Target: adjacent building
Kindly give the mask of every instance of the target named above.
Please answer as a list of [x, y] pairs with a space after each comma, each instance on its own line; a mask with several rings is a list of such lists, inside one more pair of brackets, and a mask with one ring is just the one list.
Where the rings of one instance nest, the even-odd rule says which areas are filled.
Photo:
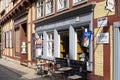
[[34, 28], [33, 22], [35, 19], [35, 1], [33, 4], [33, 0], [0, 0], [0, 5], [1, 5], [0, 9], [1, 13], [0, 11], [0, 17], [1, 15], [0, 21], [2, 32], [2, 39], [1, 37], [2, 45], [2, 54], [4, 57], [12, 59], [20, 62], [21, 64], [28, 65], [32, 64], [33, 60], [34, 62], [35, 57], [32, 57], [35, 53], [32, 54], [32, 43], [31, 45], [32, 41], [32, 33], [35, 33]]
[[[91, 80], [118, 80], [120, 71], [119, 66], [119, 41], [120, 37], [119, 39], [120, 15], [119, 4], [120, 4], [119, 0], [65, 0], [0, 0], [0, 17], [0, 23], [2, 31], [2, 39], [1, 37], [2, 44], [2, 56], [19, 62], [22, 64], [27, 66], [31, 66], [32, 64], [36, 63], [36, 57], [40, 56], [43, 60], [48, 61], [54, 61], [55, 56], [56, 57], [64, 58], [68, 55], [71, 59], [84, 61], [85, 60], [87, 61], [87, 65], [88, 77]], [[83, 33], [89, 31], [91, 32], [91, 36], [88, 41], [83, 41]], [[90, 46], [85, 46], [85, 45], [89, 45]], [[85, 44], [84, 46], [81, 44]], [[90, 34], [85, 34], [88, 35]]]

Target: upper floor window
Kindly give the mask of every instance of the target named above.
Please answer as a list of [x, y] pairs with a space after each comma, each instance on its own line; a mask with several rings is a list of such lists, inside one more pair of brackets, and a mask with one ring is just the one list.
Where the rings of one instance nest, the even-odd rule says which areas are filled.
[[76, 5], [86, 2], [88, 0], [73, 0], [73, 6]]
[[8, 7], [10, 0], [1, 0], [1, 11], [7, 7]]
[[68, 8], [68, 0], [57, 0], [57, 10], [60, 11], [65, 9]]
[[53, 13], [54, 7], [53, 8], [54, 0], [46, 0], [46, 15], [48, 15], [52, 13]]
[[43, 17], [44, 13], [44, 0], [37, 0], [37, 18]]

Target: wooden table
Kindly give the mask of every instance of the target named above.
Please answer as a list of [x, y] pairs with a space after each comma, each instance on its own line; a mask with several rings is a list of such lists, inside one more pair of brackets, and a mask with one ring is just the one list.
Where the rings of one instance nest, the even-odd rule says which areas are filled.
[[67, 76], [71, 75], [70, 74], [70, 72], [69, 71], [73, 69], [70, 67], [63, 67], [58, 69], [58, 70], [65, 73], [62, 75], [64, 76], [64, 80], [67, 80]]

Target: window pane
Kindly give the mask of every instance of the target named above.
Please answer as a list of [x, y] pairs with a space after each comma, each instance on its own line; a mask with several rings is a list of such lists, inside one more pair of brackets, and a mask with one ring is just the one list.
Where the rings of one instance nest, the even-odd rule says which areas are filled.
[[42, 55], [43, 55], [43, 40], [42, 42], [43, 38], [43, 35], [41, 34], [39, 34], [37, 38], [36, 36], [36, 57], [38, 57]]
[[37, 16], [38, 18], [43, 16], [43, 7], [44, 9], [43, 4], [44, 4], [43, 0], [38, 0], [37, 3]]
[[67, 8], [68, 0], [58, 0], [57, 3], [57, 8], [58, 10], [62, 9]]
[[53, 13], [53, 0], [46, 0], [46, 14], [48, 14]]
[[88, 0], [73, 0], [73, 5], [75, 5], [79, 4], [83, 2], [86, 2]]
[[9, 31], [9, 47], [12, 48], [12, 31]]
[[54, 55], [54, 38], [53, 33], [49, 33], [48, 36], [48, 43], [47, 41], [48, 47], [48, 54], [46, 55], [50, 56]]

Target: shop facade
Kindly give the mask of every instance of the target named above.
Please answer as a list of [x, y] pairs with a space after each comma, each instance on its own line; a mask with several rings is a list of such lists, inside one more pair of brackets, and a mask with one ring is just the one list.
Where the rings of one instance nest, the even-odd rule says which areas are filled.
[[[43, 40], [41, 56], [41, 58], [50, 60], [54, 60], [55, 57], [66, 58], [67, 54], [68, 55], [70, 59], [79, 60], [80, 60], [80, 54], [85, 53], [85, 51], [84, 52], [81, 45], [82, 35], [84, 30], [87, 29], [92, 31], [92, 19], [93, 15], [92, 8], [94, 5], [94, 3], [90, 3], [92, 4], [87, 5], [84, 7], [82, 7], [74, 11], [68, 12], [70, 13], [65, 13], [47, 20], [40, 22], [38, 22], [34, 25], [36, 25], [36, 37], [41, 38], [39, 39]], [[89, 68], [91, 72], [92, 69], [92, 45], [89, 46], [91, 46], [89, 49], [85, 49], [87, 50], [86, 53], [88, 53], [90, 65]], [[73, 13], [79, 13], [74, 15], [73, 14]], [[88, 9], [89, 8], [91, 9]]]
[[[98, 1], [91, 3], [84, 4], [84, 6], [82, 5], [79, 6], [79, 8], [77, 8], [70, 10], [67, 11], [66, 9], [62, 12], [61, 10], [60, 14], [56, 12], [55, 15], [52, 15], [43, 17], [35, 22], [36, 36], [34, 37], [39, 38], [43, 41], [43, 42], [42, 46], [40, 56], [43, 60], [54, 60], [55, 57], [64, 58], [68, 55], [69, 55], [70, 59], [78, 60], [82, 60], [83, 55], [80, 54], [85, 53], [89, 54], [87, 55], [89, 56], [87, 65], [88, 77], [89, 78], [93, 80], [114, 80], [113, 71], [113, 47], [113, 23], [114, 22], [116, 18], [115, 12], [112, 8], [112, 11], [105, 9], [107, 5], [105, 4], [110, 1], [102, 0], [104, 1]], [[81, 40], [83, 32], [86, 29], [87, 29], [93, 32], [92, 33], [90, 48], [88, 49], [87, 49], [80, 45], [82, 40]]]
[[[27, 65], [31, 64], [35, 61], [36, 63], [36, 57], [40, 57], [47, 62], [52, 60], [53, 61], [55, 57], [64, 58], [68, 57], [69, 55], [70, 59], [85, 61], [84, 55], [80, 55], [86, 53], [88, 58], [87, 61], [87, 65], [88, 77], [92, 80], [114, 80], [119, 79], [119, 54], [119, 21], [120, 21], [115, 13], [117, 9], [110, 11], [105, 9], [107, 1], [114, 1], [112, 0], [95, 0], [95, 3], [90, 0], [83, 0], [79, 1], [75, 0], [36, 0], [38, 1], [30, 0], [11, 0], [10, 5], [6, 10], [6, 11], [7, 12], [1, 11], [0, 23], [2, 27], [2, 54], [5, 58], [9, 58], [17, 61], [24, 62], [23, 64]], [[90, 47], [88, 48], [81, 46], [83, 33], [86, 29], [92, 31], [92, 33], [90, 43]], [[101, 40], [101, 36], [104, 38], [103, 43]], [[105, 24], [101, 26], [101, 25], [104, 21], [106, 23]], [[62, 5], [61, 6], [60, 1], [62, 1]], [[14, 5], [12, 4], [15, 3]], [[34, 29], [35, 26], [35, 31]]]
[[41, 54], [38, 56], [44, 60], [48, 61], [50, 60], [54, 60], [55, 57], [64, 58], [66, 58], [66, 56], [69, 56], [69, 58], [75, 60], [79, 60], [84, 61], [85, 59], [84, 53], [87, 54], [88, 58], [87, 63], [88, 64], [87, 69], [89, 71], [94, 71], [92, 70], [93, 68], [92, 64], [93, 56], [92, 52], [93, 48], [92, 45], [93, 43], [91, 39], [90, 42], [91, 40], [90, 46], [91, 47], [87, 48], [81, 46], [82, 42], [82, 36], [85, 29], [93, 31], [93, 13], [92, 9], [94, 8], [95, 2], [88, 4], [83, 7], [81, 7], [72, 11], [68, 12], [65, 13], [57, 16], [55, 16], [47, 20], [39, 21], [35, 23], [36, 34], [36, 38], [40, 38], [42, 41], [42, 45], [41, 50], [43, 51], [36, 51], [36, 54]]

